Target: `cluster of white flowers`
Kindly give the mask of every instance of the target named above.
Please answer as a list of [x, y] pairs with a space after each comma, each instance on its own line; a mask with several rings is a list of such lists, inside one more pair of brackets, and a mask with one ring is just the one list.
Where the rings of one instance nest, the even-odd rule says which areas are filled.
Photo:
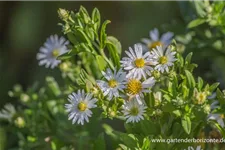
[[[111, 99], [121, 97], [125, 100], [122, 111], [124, 115], [127, 120], [126, 122], [137, 122], [144, 118], [145, 109], [147, 108], [144, 99], [144, 93], [148, 93], [151, 92], [151, 88], [155, 85], [156, 79], [152, 76], [152, 72], [157, 71], [161, 73], [169, 72], [169, 68], [173, 65], [176, 60], [175, 56], [176, 52], [171, 50], [171, 48], [167, 45], [168, 41], [163, 45], [158, 45], [150, 51], [144, 52], [142, 44], [135, 44], [133, 49], [129, 46], [129, 51], [125, 51], [127, 56], [123, 57], [121, 61], [120, 60], [122, 69], [118, 71], [114, 70], [106, 69], [106, 72], [102, 72], [103, 76], [104, 76], [105, 80], [97, 80], [97, 85], [101, 90], [104, 96], [107, 96], [108, 100], [113, 100]], [[169, 35], [166, 34], [162, 39], [164, 39], [172, 36], [172, 33], [168, 33]], [[157, 37], [155, 40], [159, 39]]]
[[[144, 97], [144, 93], [151, 92], [151, 88], [155, 85], [156, 79], [152, 76], [152, 72], [157, 71], [161, 73], [169, 72], [169, 67], [173, 66], [174, 61], [176, 60], [175, 57], [176, 52], [172, 51], [169, 46], [173, 33], [168, 33], [164, 34], [160, 40], [159, 38], [159, 34], [157, 29], [150, 32], [151, 41], [149, 40], [147, 44], [145, 39], [144, 41], [149, 47], [151, 42], [152, 51], [145, 52], [143, 48], [147, 47], [140, 44], [135, 44], [133, 50], [130, 46], [129, 51], [124, 52], [128, 55], [122, 58], [121, 63], [122, 68], [117, 71], [116, 69], [112, 70], [108, 68], [104, 71], [101, 72], [105, 80], [97, 80], [97, 85], [100, 89], [105, 97], [109, 100], [120, 97], [124, 99], [124, 103], [122, 107], [123, 108], [122, 112], [127, 120], [126, 122], [137, 122], [144, 118], [143, 116], [147, 107], [145, 105]], [[73, 123], [84, 124], [85, 120], [87, 123], [92, 114], [91, 109], [97, 106], [96, 105], [97, 99], [92, 98], [92, 94], [86, 93], [82, 90], [78, 90], [78, 92], [70, 94], [68, 99], [70, 103], [65, 105], [67, 112], [69, 112], [69, 120], [72, 120]], [[39, 65], [44, 65], [48, 68], [49, 67], [53, 68], [57, 66], [61, 61], [56, 59], [58, 56], [68, 52], [66, 45], [70, 43], [63, 37], [60, 38], [56, 35], [51, 35], [44, 44], [44, 46], [40, 48], [40, 52], [37, 54], [37, 58], [39, 61]]]

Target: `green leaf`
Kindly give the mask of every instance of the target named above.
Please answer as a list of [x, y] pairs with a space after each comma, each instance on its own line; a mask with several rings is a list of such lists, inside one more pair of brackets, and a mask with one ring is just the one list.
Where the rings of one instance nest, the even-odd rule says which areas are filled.
[[143, 140], [143, 144], [141, 148], [141, 149], [145, 150], [150, 149], [150, 141], [148, 137], [145, 137]]
[[61, 93], [61, 91], [58, 84], [54, 78], [52, 77], [46, 77], [46, 80], [48, 88], [54, 96], [59, 96]]
[[[160, 130], [158, 125], [154, 123], [149, 120], [142, 120], [137, 126], [139, 130], [140, 128], [141, 132], [142, 133], [147, 136], [150, 135], [155, 135], [159, 134]], [[152, 128], [149, 128], [150, 127]]]
[[77, 28], [77, 32], [81, 38], [82, 42], [89, 43], [87, 44], [91, 45], [91, 42], [84, 31], [80, 28]]
[[122, 48], [121, 44], [119, 40], [112, 36], [108, 36], [107, 39], [107, 44], [108, 42], [114, 45], [115, 47], [116, 52], [117, 52], [120, 56], [122, 52]]
[[106, 32], [106, 28], [107, 24], [111, 23], [111, 21], [107, 20], [102, 24], [100, 35], [100, 48], [103, 49], [105, 47], [107, 35]]
[[109, 51], [110, 57], [112, 60], [114, 64], [117, 68], [120, 68], [120, 60], [121, 48], [122, 50], [120, 42], [114, 37], [110, 36], [108, 36], [107, 39], [106, 44], [107, 48]]
[[181, 55], [177, 55], [178, 59], [178, 64], [180, 65], [178, 65], [181, 69], [184, 65], [184, 60], [182, 56]]
[[191, 63], [191, 59], [193, 54], [192, 52], [188, 54], [185, 59], [185, 63], [190, 64]]
[[79, 13], [84, 22], [87, 23], [90, 21], [90, 17], [86, 9], [82, 6], [80, 6], [80, 8]]
[[219, 90], [221, 89], [217, 89], [216, 93], [217, 97], [217, 98], [222, 106], [222, 104], [225, 104], [225, 99], [224, 94]]
[[163, 113], [164, 112], [172, 112], [176, 109], [175, 108], [171, 103], [168, 103], [162, 106]]
[[96, 150], [105, 150], [106, 148], [104, 137], [104, 133], [101, 133], [98, 137], [94, 142], [94, 146], [93, 149]]
[[174, 137], [179, 137], [180, 135], [183, 131], [183, 130], [180, 123], [176, 122], [174, 124], [173, 122], [172, 128], [172, 132]]
[[177, 93], [176, 88], [176, 80], [174, 77], [173, 82], [174, 83], [170, 82], [168, 84], [168, 90], [172, 96], [176, 96]]
[[193, 1], [195, 9], [196, 9], [197, 15], [201, 17], [205, 17], [207, 13], [206, 13], [205, 9], [205, 5], [203, 1]]
[[93, 12], [92, 10], [92, 19], [94, 22], [94, 27], [96, 31], [97, 32], [100, 26], [101, 22], [101, 16], [99, 10], [97, 8], [94, 8]]
[[68, 34], [67, 32], [67, 37], [71, 43], [75, 45], [79, 43], [78, 42], [74, 34], [70, 32]]
[[7, 141], [7, 136], [5, 128], [4, 128], [0, 126], [0, 150], [7, 150], [5, 149]]
[[73, 49], [68, 52], [61, 55], [56, 58], [59, 60], [64, 60], [69, 59], [78, 53], [74, 50], [76, 49]]
[[196, 19], [192, 21], [186, 26], [189, 28], [193, 28], [202, 24], [206, 22], [206, 20], [204, 19]]
[[107, 63], [101, 55], [97, 55], [96, 58], [98, 65], [100, 70], [102, 71], [106, 68], [107, 64]]
[[55, 142], [53, 141], [51, 141], [51, 149], [53, 150], [57, 150], [57, 147]]
[[188, 87], [190, 88], [194, 88], [196, 83], [195, 84], [195, 80], [192, 74], [192, 73], [187, 70], [185, 70], [185, 74], [187, 78]]
[[113, 133], [119, 137], [120, 141], [124, 143], [127, 147], [134, 149], [136, 146], [137, 148], [137, 140], [134, 135], [130, 134], [123, 133], [118, 131], [113, 131]]
[[190, 119], [186, 114], [182, 119], [181, 121], [183, 129], [184, 129], [187, 134], [190, 134], [191, 130], [191, 120]]
[[201, 77], [198, 77], [198, 85], [197, 83], [198, 90], [201, 90], [203, 86], [203, 81]]
[[210, 121], [210, 123], [211, 123], [219, 130], [223, 137], [224, 139], [225, 137], [225, 129], [221, 127], [218, 123], [214, 121]]
[[209, 87], [209, 91], [212, 92], [217, 88], [220, 83], [217, 82], [213, 84]]
[[156, 150], [166, 150], [167, 148], [167, 143], [157, 143], [155, 149]]

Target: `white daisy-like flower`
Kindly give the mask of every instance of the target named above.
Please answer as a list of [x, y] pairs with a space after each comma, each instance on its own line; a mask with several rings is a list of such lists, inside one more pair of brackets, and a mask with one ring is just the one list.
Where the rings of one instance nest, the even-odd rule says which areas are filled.
[[[215, 120], [217, 123], [218, 121], [218, 123], [221, 127], [225, 127], [224, 120], [225, 116], [224, 118], [224, 114], [214, 113], [216, 114], [211, 113], [207, 116], [207, 120]], [[213, 110], [219, 108], [218, 104], [220, 103], [216, 100], [217, 101], [214, 101], [210, 106], [212, 112]]]
[[157, 46], [155, 50], [154, 48], [151, 52], [153, 56], [154, 54], [154, 58], [156, 59], [158, 63], [155, 67], [155, 69], [162, 73], [165, 72], [163, 71], [169, 72], [169, 67], [174, 65], [174, 61], [176, 61], [175, 55], [176, 53], [175, 51], [171, 51], [171, 47], [166, 48], [168, 49], [163, 49], [162, 46]]
[[[187, 150], [204, 150], [202, 149], [201, 149], [201, 145], [200, 145], [195, 148], [197, 149], [193, 148], [195, 147], [189, 146]], [[185, 148], [184, 150], [186, 150]]]
[[139, 104], [143, 104], [142, 98], [144, 97], [143, 93], [148, 93], [150, 92], [149, 88], [153, 87], [155, 84], [155, 79], [152, 77], [149, 78], [143, 82], [142, 82], [139, 80], [135, 78], [130, 78], [127, 80], [126, 87], [126, 92], [131, 98], [135, 97], [137, 100]]
[[69, 100], [70, 104], [65, 104], [66, 111], [70, 113], [69, 114], [68, 116], [70, 121], [71, 119], [73, 124], [75, 123], [83, 125], [85, 121], [88, 122], [89, 122], [89, 117], [93, 116], [92, 115], [92, 111], [89, 109], [94, 108], [98, 106], [94, 103], [98, 102], [96, 98], [92, 98], [92, 94], [88, 93], [87, 94], [83, 91], [85, 90], [78, 90], [78, 92], [77, 93], [73, 93], [68, 96], [68, 102]]
[[40, 66], [45, 65], [46, 68], [50, 68], [49, 67], [53, 69], [54, 67], [58, 66], [59, 63], [61, 63], [61, 60], [57, 60], [57, 57], [69, 51], [66, 46], [66, 45], [70, 43], [63, 37], [60, 37], [59, 39], [58, 35], [51, 35], [46, 41], [44, 44], [45, 45], [41, 47], [39, 51], [40, 51], [37, 55], [37, 60], [39, 60], [39, 64]]
[[125, 87], [126, 73], [121, 70], [123, 69], [120, 69], [117, 73], [116, 68], [113, 73], [112, 70], [108, 68], [105, 73], [102, 71], [103, 76], [104, 76], [107, 81], [99, 80], [97, 80], [97, 84], [100, 88], [102, 91], [104, 96], [108, 95], [108, 99], [110, 100], [114, 97], [119, 97], [119, 91], [122, 91]]
[[145, 44], [144, 47], [147, 50], [152, 50], [152, 49], [157, 47], [158, 46], [163, 46], [161, 47], [166, 48], [171, 42], [172, 38], [174, 34], [171, 32], [167, 32], [163, 34], [162, 35], [160, 38], [159, 32], [157, 28], [154, 29], [149, 32], [150, 39], [146, 38], [143, 38], [141, 41]]
[[126, 123], [133, 122], [131, 123], [138, 122], [139, 122], [139, 121], [144, 119], [143, 114], [144, 116], [145, 110], [147, 107], [144, 105], [137, 104], [139, 103], [135, 100], [137, 99], [133, 99], [127, 102], [123, 105], [123, 108], [122, 112], [123, 112], [126, 119]]
[[217, 123], [218, 121], [218, 123], [221, 127], [225, 127], [223, 119], [224, 119], [224, 114], [209, 114], [207, 120], [215, 120]]
[[127, 75], [127, 78], [131, 78], [130, 77], [141, 79], [141, 77], [144, 77], [146, 79], [147, 74], [148, 75], [150, 76], [151, 74], [151, 70], [153, 70], [152, 64], [153, 65], [157, 64], [156, 63], [156, 62], [152, 57], [154, 56], [149, 53], [151, 52], [145, 52], [147, 53], [143, 54], [142, 47], [140, 44], [135, 44], [134, 47], [134, 52], [133, 50], [130, 46], [129, 49], [129, 51], [125, 51], [125, 53], [129, 56], [127, 57], [123, 57], [121, 63], [121, 65], [124, 69], [125, 70], [129, 71]]

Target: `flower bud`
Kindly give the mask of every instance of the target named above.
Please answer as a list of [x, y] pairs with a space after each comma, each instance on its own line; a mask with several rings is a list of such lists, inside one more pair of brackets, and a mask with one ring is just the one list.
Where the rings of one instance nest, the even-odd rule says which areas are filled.
[[153, 72], [152, 70], [152, 75], [155, 79], [159, 79], [160, 77], [160, 72], [156, 70], [154, 70]]
[[60, 8], [59, 8], [58, 12], [60, 19], [63, 19], [61, 20], [66, 21], [69, 17], [69, 12], [67, 10]]
[[20, 100], [25, 103], [27, 103], [30, 99], [29, 95], [23, 93], [23, 94], [20, 95]]
[[204, 109], [204, 113], [209, 114], [211, 110], [210, 105], [206, 104], [208, 105], [205, 105], [203, 109]]
[[115, 118], [114, 117], [116, 116], [116, 112], [112, 110], [110, 111], [109, 112], [109, 117]]
[[25, 126], [25, 120], [21, 117], [17, 117], [14, 121], [15, 125], [19, 128], [24, 128]]
[[155, 92], [157, 93], [153, 93], [154, 98], [155, 102], [154, 106], [155, 104], [155, 108], [156, 107], [160, 105], [162, 100], [162, 93], [160, 92]]
[[66, 72], [70, 69], [71, 65], [71, 63], [69, 62], [64, 62], [59, 65], [61, 66], [59, 66], [62, 72]]
[[156, 108], [155, 113], [157, 116], [161, 116], [163, 112], [161, 111], [163, 110], [157, 109]]

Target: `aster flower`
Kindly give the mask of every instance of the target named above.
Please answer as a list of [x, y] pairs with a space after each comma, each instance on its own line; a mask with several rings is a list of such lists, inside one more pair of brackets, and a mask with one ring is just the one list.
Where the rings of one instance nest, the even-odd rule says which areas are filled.
[[174, 65], [174, 63], [172, 62], [176, 61], [176, 59], [174, 55], [177, 53], [173, 51], [172, 52], [170, 47], [166, 48], [168, 49], [163, 49], [162, 46], [157, 46], [155, 50], [154, 48], [152, 52], [151, 52], [154, 57], [157, 61], [158, 63], [155, 67], [155, 69], [162, 73], [165, 72], [163, 71], [169, 72], [169, 67]]
[[122, 91], [125, 87], [124, 82], [125, 84], [124, 80], [126, 79], [125, 76], [126, 78], [126, 73], [121, 70], [123, 69], [120, 69], [117, 73], [116, 68], [113, 73], [109, 68], [105, 71], [107, 72], [102, 72], [103, 75], [107, 81], [99, 80], [97, 80], [97, 84], [100, 88], [102, 91], [104, 96], [108, 95], [108, 99], [110, 100], [114, 97], [119, 97], [119, 91]]
[[37, 55], [37, 60], [39, 60], [39, 64], [40, 66], [45, 65], [46, 68], [50, 68], [49, 67], [53, 69], [54, 67], [58, 66], [59, 63], [61, 63], [61, 60], [57, 60], [57, 57], [67, 52], [68, 50], [66, 46], [66, 45], [70, 43], [63, 37], [60, 37], [60, 38], [56, 35], [52, 35], [48, 38], [47, 38], [46, 42], [45, 42], [43, 47], [41, 47], [39, 51], [40, 51]]
[[10, 121], [12, 121], [13, 117], [16, 115], [16, 111], [15, 107], [11, 104], [6, 104], [5, 106], [4, 104], [4, 108], [0, 111], [0, 119], [4, 119]]
[[131, 100], [126, 102], [123, 106], [123, 111], [121, 112], [123, 112], [126, 119], [127, 119], [126, 123], [133, 122], [133, 123], [135, 122], [139, 122], [139, 121], [144, 119], [143, 115], [145, 112], [145, 110], [147, 107], [143, 105], [137, 104], [139, 103], [135, 100], [137, 99], [133, 99]]
[[158, 29], [156, 28], [152, 30], [149, 33], [150, 39], [146, 38], [143, 38], [141, 41], [145, 44], [144, 47], [144, 48], [148, 50], [152, 50], [152, 49], [157, 47], [158, 46], [163, 46], [161, 47], [166, 48], [171, 42], [172, 38], [174, 34], [171, 32], [167, 32], [163, 34], [162, 34], [161, 38], [160, 38]]
[[225, 127], [223, 119], [224, 119], [224, 114], [209, 114], [208, 117], [207, 121], [208, 120], [215, 120], [217, 123], [218, 121], [218, 123], [221, 127]]
[[140, 105], [141, 104], [143, 103], [141, 98], [145, 97], [144, 96], [143, 93], [145, 93], [150, 92], [149, 88], [153, 87], [155, 83], [155, 79], [152, 77], [149, 78], [143, 82], [142, 82], [139, 80], [134, 78], [130, 78], [127, 80], [126, 87], [127, 85], [126, 89], [126, 93], [132, 98], [135, 97]]
[[124, 69], [125, 70], [129, 71], [127, 75], [127, 78], [133, 77], [136, 78], [141, 79], [141, 77], [144, 77], [146, 80], [146, 76], [149, 75], [150, 77], [151, 73], [151, 69], [152, 70], [154, 69], [150, 66], [153, 65], [157, 64], [156, 63], [152, 57], [152, 55], [148, 52], [147, 51], [144, 55], [142, 49], [142, 48], [140, 44], [135, 44], [134, 47], [134, 52], [133, 50], [130, 46], [129, 49], [129, 51], [125, 51], [125, 53], [129, 56], [127, 57], [122, 58], [121, 64]]
[[70, 121], [71, 119], [73, 124], [75, 123], [83, 125], [85, 121], [88, 122], [89, 122], [89, 117], [93, 116], [92, 115], [92, 111], [89, 109], [94, 108], [98, 106], [94, 104], [98, 101], [96, 100], [98, 99], [92, 98], [92, 94], [88, 93], [87, 94], [83, 91], [85, 90], [78, 90], [78, 92], [77, 93], [73, 93], [68, 96], [68, 102], [69, 100], [70, 104], [65, 104], [66, 111], [70, 113], [69, 114], [68, 116]]
[[[224, 117], [224, 114], [215, 113], [215, 114], [212, 113], [208, 115], [207, 120], [215, 120], [217, 123], [218, 121], [218, 123], [221, 127], [225, 127], [224, 120], [223, 122]], [[218, 101], [214, 101], [210, 106], [211, 107], [211, 111], [214, 111], [212, 110], [216, 109], [220, 107], [218, 106], [219, 102]]]

